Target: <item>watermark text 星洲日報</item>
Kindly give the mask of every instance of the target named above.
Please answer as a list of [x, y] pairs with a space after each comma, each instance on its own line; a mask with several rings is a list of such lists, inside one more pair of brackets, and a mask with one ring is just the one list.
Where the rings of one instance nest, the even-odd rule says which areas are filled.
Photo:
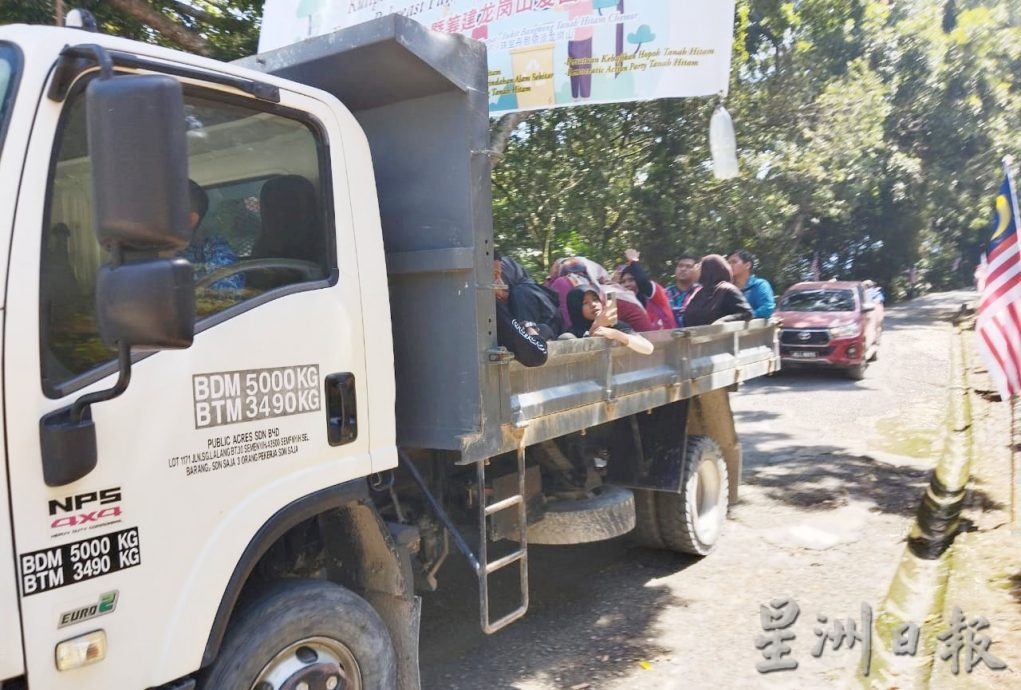
[[[959, 607], [954, 606], [949, 627], [936, 635], [940, 645], [939, 658], [944, 661], [951, 660], [951, 672], [956, 675], [960, 669], [960, 655], [964, 651], [964, 667], [967, 674], [979, 663], [984, 663], [992, 670], [1004, 669], [1007, 665], [989, 652], [990, 636], [978, 632], [989, 627], [989, 621], [982, 615], [968, 620]], [[800, 615], [800, 609], [794, 598], [771, 599], [768, 606], [760, 605], [760, 620], [764, 633], [755, 637], [755, 647], [761, 650], [765, 661], [756, 663], [756, 668], [761, 673], [797, 669], [798, 663], [792, 656], [792, 647], [786, 643], [796, 638], [795, 633], [790, 628]], [[850, 616], [845, 623], [838, 619], [831, 620], [823, 614], [817, 614], [816, 619], [823, 626], [812, 628], [817, 638], [811, 653], [814, 657], [821, 657], [829, 640], [832, 650], [837, 650], [845, 643], [847, 648], [853, 648], [856, 642], [860, 643], [862, 674], [868, 676], [871, 657], [872, 625], [872, 610], [869, 604], [861, 602], [860, 626]], [[909, 621], [896, 626], [892, 632], [891, 647], [894, 654], [915, 656], [920, 636], [920, 626]]]

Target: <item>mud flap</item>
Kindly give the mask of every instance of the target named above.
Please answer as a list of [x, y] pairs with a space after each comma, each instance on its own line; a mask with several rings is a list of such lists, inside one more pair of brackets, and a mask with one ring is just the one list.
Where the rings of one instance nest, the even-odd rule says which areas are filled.
[[609, 460], [607, 468], [607, 483], [634, 489], [650, 489], [658, 491], [681, 492], [682, 471], [689, 412], [689, 400], [682, 400], [652, 410], [647, 414], [638, 414], [614, 421], [609, 441]]
[[688, 434], [708, 436], [718, 444], [723, 454], [728, 475], [729, 489], [728, 503], [731, 507], [737, 502], [743, 462], [742, 449], [736, 433], [733, 415], [729, 399], [729, 392], [725, 389], [717, 389], [700, 395], [694, 398], [691, 413], [688, 418]]

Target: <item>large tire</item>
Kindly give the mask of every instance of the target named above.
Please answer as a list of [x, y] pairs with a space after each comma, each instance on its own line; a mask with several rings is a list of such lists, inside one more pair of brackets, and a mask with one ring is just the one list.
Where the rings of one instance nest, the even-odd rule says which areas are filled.
[[292, 686], [307, 678], [309, 687], [322, 687], [328, 674], [334, 674], [338, 667], [346, 677], [345, 690], [392, 690], [397, 687], [395, 654], [389, 634], [382, 620], [367, 602], [339, 585], [317, 580], [284, 580], [240, 613], [230, 625], [217, 658], [202, 676], [199, 687], [204, 690], [277, 690], [289, 678]]
[[567, 499], [551, 501], [547, 506], [544, 518], [528, 527], [527, 537], [530, 544], [547, 545], [575, 544], [606, 540], [628, 533], [635, 528], [635, 502], [631, 490], [614, 486], [605, 485], [595, 488], [590, 497], [583, 499]]
[[682, 468], [682, 490], [681, 494], [662, 492], [656, 492], [656, 514], [660, 537], [665, 547], [669, 550], [703, 556], [709, 554], [719, 541], [727, 515], [729, 489], [727, 467], [721, 450], [716, 442], [708, 436], [688, 436], [686, 454]]

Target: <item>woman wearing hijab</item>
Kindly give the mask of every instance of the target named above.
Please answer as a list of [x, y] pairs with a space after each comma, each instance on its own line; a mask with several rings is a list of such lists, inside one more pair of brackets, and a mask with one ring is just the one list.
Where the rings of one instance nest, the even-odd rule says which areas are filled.
[[553, 282], [550, 286], [558, 292], [565, 328], [571, 325], [571, 317], [567, 305], [566, 298], [571, 289], [581, 286], [590, 285], [598, 289], [600, 295], [615, 295], [619, 317], [625, 321], [637, 332], [657, 330], [655, 326], [636, 295], [622, 286], [612, 281], [606, 269], [599, 264], [584, 257], [573, 257], [562, 260], [560, 270], [561, 278]]
[[516, 319], [509, 306], [512, 294], [503, 278], [504, 264], [497, 255], [493, 263], [493, 268], [497, 329], [497, 343], [511, 352], [522, 365], [528, 367], [540, 366], [546, 363], [548, 356], [547, 337], [543, 330], [543, 326], [524, 319]]
[[628, 263], [620, 268], [620, 282], [622, 286], [638, 297], [648, 316], [652, 325], [658, 329], [675, 329], [677, 325], [666, 291], [661, 285], [651, 279], [639, 262], [639, 253], [634, 249], [628, 249], [625, 253]]
[[720, 254], [706, 255], [701, 261], [701, 289], [689, 300], [684, 319], [685, 327], [711, 324], [738, 320], [749, 321], [752, 317], [752, 310], [742, 291], [732, 283], [732, 273], [729, 264]]
[[547, 339], [556, 339], [564, 330], [558, 302], [558, 295], [547, 287], [538, 285], [529, 275], [526, 269], [511, 257], [500, 253], [499, 250], [494, 250], [494, 259], [499, 265], [500, 277], [507, 287], [506, 305], [515, 319], [522, 322], [532, 322], [536, 324], [542, 336]]
[[595, 336], [617, 341], [640, 354], [651, 354], [654, 348], [651, 342], [640, 335], [634, 333], [633, 329], [624, 321], [617, 320], [616, 325], [611, 325], [613, 315], [605, 312], [598, 289], [592, 286], [583, 286], [572, 289], [567, 295], [566, 302], [571, 318], [570, 330], [576, 337]]

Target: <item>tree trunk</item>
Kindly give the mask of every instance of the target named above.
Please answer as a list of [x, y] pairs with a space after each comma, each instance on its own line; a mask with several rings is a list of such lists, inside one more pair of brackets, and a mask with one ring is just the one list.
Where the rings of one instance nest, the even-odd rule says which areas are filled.
[[503, 161], [505, 148], [514, 129], [528, 118], [531, 112], [516, 112], [502, 116], [492, 128], [489, 148], [493, 168]]
[[139, 21], [157, 31], [168, 40], [183, 49], [195, 53], [208, 57], [212, 52], [211, 47], [206, 40], [154, 9], [142, 0], [109, 0], [112, 4], [122, 11]]

